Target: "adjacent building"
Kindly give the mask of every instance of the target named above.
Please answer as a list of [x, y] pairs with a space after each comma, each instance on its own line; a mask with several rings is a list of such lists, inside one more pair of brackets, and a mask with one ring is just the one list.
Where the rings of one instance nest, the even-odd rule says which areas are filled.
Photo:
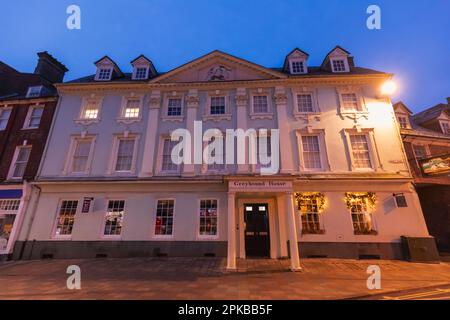
[[0, 61], [0, 256], [6, 256], [12, 253], [14, 242], [18, 234], [24, 214], [27, 208], [32, 189], [29, 182], [34, 179], [41, 159], [57, 102], [57, 96], [56, 89], [53, 84], [62, 81], [67, 68], [45, 51], [38, 53], [39, 59], [34, 73], [23, 73]]
[[447, 104], [442, 103], [414, 115], [404, 103], [399, 102], [394, 105], [406, 153], [425, 217], [430, 233], [435, 237], [439, 251], [450, 253], [450, 128], [450, 98], [447, 98]]
[[[402, 258], [401, 236], [430, 238], [415, 189], [390, 99], [379, 92], [382, 85], [392, 74], [355, 66], [349, 52], [338, 46], [328, 53], [320, 66], [310, 66], [307, 53], [297, 48], [287, 55], [283, 66], [271, 69], [217, 50], [165, 73], [158, 73], [151, 60], [142, 55], [131, 61], [131, 72], [123, 72], [111, 58], [106, 56], [97, 61], [95, 74], [57, 85], [60, 100], [45, 152], [34, 186], [39, 190], [31, 195], [25, 222], [15, 247], [14, 257], [24, 259], [50, 257], [71, 258], [152, 256], [226, 256], [229, 270], [236, 268], [236, 258], [262, 257], [273, 258], [290, 257], [292, 270], [300, 269], [299, 257]], [[215, 149], [214, 156], [230, 156], [234, 161], [230, 163], [177, 163], [171, 153], [178, 142], [171, 140], [171, 135], [179, 128], [188, 129], [198, 150], [224, 138], [221, 134], [230, 129], [255, 130], [256, 136], [250, 133], [244, 142], [245, 161], [240, 163], [236, 159], [242, 152], [234, 138], [226, 141], [233, 148]], [[280, 163], [274, 175], [261, 174], [270, 163], [260, 161], [251, 164], [248, 151], [255, 149]], [[271, 129], [277, 129], [278, 140], [272, 138]], [[263, 148], [259, 141], [267, 141], [269, 147]], [[188, 150], [194, 159], [199, 153]]]

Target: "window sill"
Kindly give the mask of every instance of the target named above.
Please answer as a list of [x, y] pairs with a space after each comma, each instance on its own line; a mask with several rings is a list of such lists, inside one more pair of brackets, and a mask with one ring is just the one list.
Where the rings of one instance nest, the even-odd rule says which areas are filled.
[[252, 113], [250, 114], [250, 118], [251, 120], [262, 119], [273, 119], [273, 113]]
[[294, 112], [294, 117], [297, 121], [300, 120], [305, 120], [309, 122], [309, 121], [313, 120], [320, 121], [320, 115], [322, 115], [318, 112]]
[[32, 130], [39, 129], [39, 125], [38, 127], [24, 127], [20, 129], [22, 130]]
[[100, 121], [100, 119], [98, 118], [96, 119], [76, 119], [73, 121], [77, 124], [86, 125], [94, 124], [95, 123], [99, 123]]
[[197, 235], [197, 240], [202, 241], [217, 241], [219, 239], [218, 235]]
[[304, 235], [321, 235], [325, 234], [325, 230], [303, 230], [302, 228], [301, 234]]
[[341, 109], [339, 112], [341, 117], [346, 117], [355, 121], [361, 118], [365, 118], [367, 121], [368, 119], [369, 112], [365, 110], [360, 111], [356, 110], [352, 111], [344, 110]]
[[72, 235], [54, 235], [52, 238], [52, 240], [59, 241], [57, 240], [61, 241], [68, 240], [72, 240]]
[[182, 173], [179, 171], [160, 171], [158, 174], [158, 176], [178, 176]]
[[173, 233], [172, 235], [153, 235], [152, 239], [153, 237], [153, 239], [162, 240], [172, 240], [174, 237]]
[[371, 231], [354, 231], [354, 235], [369, 235], [367, 236], [374, 235], [378, 235], [378, 232], [374, 230], [369, 230]]
[[120, 235], [102, 235], [101, 238], [103, 240], [122, 240], [122, 236]]
[[184, 120], [184, 116], [161, 116], [161, 120], [164, 121], [181, 122]]
[[222, 114], [220, 115], [203, 115], [203, 121], [214, 121], [231, 120], [232, 116], [231, 114]]
[[121, 117], [116, 119], [116, 121], [119, 123], [127, 124], [131, 124], [137, 122], [139, 122], [143, 119], [140, 117], [136, 118], [131, 118]]

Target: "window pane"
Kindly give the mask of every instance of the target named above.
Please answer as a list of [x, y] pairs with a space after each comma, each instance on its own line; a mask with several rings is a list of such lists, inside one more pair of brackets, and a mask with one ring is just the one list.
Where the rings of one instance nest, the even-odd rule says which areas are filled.
[[74, 221], [75, 214], [77, 209], [78, 201], [64, 200], [61, 204], [57, 220], [56, 235], [70, 235], [72, 232]]
[[319, 169], [322, 167], [321, 164], [320, 150], [319, 141], [319, 136], [302, 136], [302, 147], [303, 151], [304, 167], [307, 169]]
[[20, 147], [18, 153], [17, 160], [16, 158], [15, 168], [13, 173], [13, 177], [16, 178], [22, 178], [24, 174], [30, 154], [31, 150], [31, 147]]
[[424, 145], [413, 145], [413, 148], [415, 156], [419, 160], [427, 157], [426, 149]]
[[293, 61], [292, 64], [292, 72], [295, 73], [304, 73], [304, 65], [303, 61]]
[[103, 80], [108, 80], [110, 79], [112, 70], [110, 69], [100, 69], [98, 79]]
[[181, 116], [182, 112], [182, 99], [180, 98], [170, 98], [168, 101], [168, 111], [167, 115], [170, 116]]
[[298, 96], [297, 94], [298, 107], [298, 111], [301, 112], [313, 112], [314, 110], [313, 111], [312, 95], [310, 94], [299, 94]]
[[341, 71], [345, 71], [345, 65], [344, 60], [334, 60], [332, 61], [333, 65], [333, 69], [336, 73], [337, 70], [338, 72]]
[[225, 97], [211, 97], [211, 107], [210, 114], [213, 115], [225, 114]]
[[350, 138], [353, 156], [354, 162], [354, 166], [357, 168], [371, 168], [372, 166], [371, 164], [369, 148], [366, 135], [362, 134], [356, 135], [350, 135]]
[[173, 172], [177, 172], [179, 168], [179, 166], [172, 161], [172, 157], [171, 154], [172, 150], [178, 142], [176, 141], [172, 141], [169, 139], [165, 139], [164, 141], [162, 159], [162, 170], [165, 171]]
[[352, 205], [350, 209], [352, 217], [354, 232], [357, 234], [364, 234], [373, 231], [372, 221], [372, 217], [370, 213], [368, 213], [367, 209], [367, 205], [364, 198], [355, 198]]
[[87, 167], [87, 164], [90, 152], [91, 144], [91, 140], [77, 140], [73, 158], [72, 172], [82, 172], [86, 171]]
[[347, 93], [349, 94], [342, 94], [341, 96], [343, 105], [342, 107], [343, 109], [352, 110], [360, 110], [356, 94], [352, 93]]
[[124, 211], [124, 206], [125, 200], [113, 200], [108, 202], [108, 207], [106, 217], [104, 232], [104, 235], [120, 235], [121, 233], [123, 221]]
[[254, 96], [253, 99], [253, 112], [256, 113], [268, 113], [268, 97], [266, 96]]
[[126, 105], [124, 116], [127, 118], [137, 118], [139, 117], [140, 105], [140, 100], [138, 99], [131, 99], [127, 101], [127, 107]]
[[172, 235], [173, 229], [173, 218], [174, 204], [174, 200], [158, 200], [155, 224], [155, 235]]
[[117, 156], [116, 166], [115, 170], [118, 171], [130, 171], [132, 167], [133, 156], [134, 150], [135, 140], [127, 139], [119, 139], [119, 142]]
[[43, 112], [43, 108], [41, 107], [30, 107], [32, 108], [30, 116], [29, 123], [28, 127], [35, 128], [39, 127], [40, 122]]
[[217, 235], [217, 223], [218, 219], [217, 204], [217, 200], [200, 200], [200, 214], [199, 235]]
[[147, 68], [137, 68], [136, 71], [135, 75], [135, 79], [146, 79], [147, 75]]
[[220, 140], [222, 145], [222, 149], [217, 148], [213, 150], [211, 150], [211, 157], [217, 160], [217, 162], [212, 163], [208, 165], [208, 170], [213, 171], [217, 171], [224, 170], [225, 168], [225, 161], [226, 163], [225, 154], [225, 147], [226, 149], [225, 140], [221, 137], [212, 137], [209, 143], [211, 144], [218, 139], [215, 145], [216, 146], [218, 146], [219, 142], [218, 141]]
[[11, 113], [11, 109], [7, 108], [3, 108], [5, 109], [0, 109], [0, 130], [4, 130], [6, 127], [9, 120], [10, 115]]

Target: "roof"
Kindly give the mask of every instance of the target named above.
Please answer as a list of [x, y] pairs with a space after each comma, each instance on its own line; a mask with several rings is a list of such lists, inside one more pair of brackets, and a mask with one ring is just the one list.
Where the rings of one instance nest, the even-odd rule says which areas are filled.
[[422, 124], [434, 119], [438, 118], [442, 113], [443, 112], [445, 112], [450, 115], [450, 106], [441, 103], [433, 107], [427, 109], [414, 115], [412, 118], [414, 122], [418, 124]]
[[409, 113], [410, 114], [412, 115], [414, 113], [401, 101], [394, 103], [393, 106], [395, 108], [398, 106], [403, 108], [407, 110]]

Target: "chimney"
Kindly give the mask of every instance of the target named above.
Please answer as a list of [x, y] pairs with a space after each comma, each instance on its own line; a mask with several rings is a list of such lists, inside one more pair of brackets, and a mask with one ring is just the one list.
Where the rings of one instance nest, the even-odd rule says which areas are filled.
[[348, 59], [349, 67], [355, 67], [354, 58], [353, 56], [348, 56]]
[[447, 97], [447, 104], [450, 108], [450, 97]]
[[37, 53], [38, 57], [39, 57], [37, 65], [35, 69], [34, 73], [41, 76], [47, 80], [52, 83], [58, 83], [62, 82], [65, 74], [69, 70], [65, 66], [48, 53], [47, 51]]

